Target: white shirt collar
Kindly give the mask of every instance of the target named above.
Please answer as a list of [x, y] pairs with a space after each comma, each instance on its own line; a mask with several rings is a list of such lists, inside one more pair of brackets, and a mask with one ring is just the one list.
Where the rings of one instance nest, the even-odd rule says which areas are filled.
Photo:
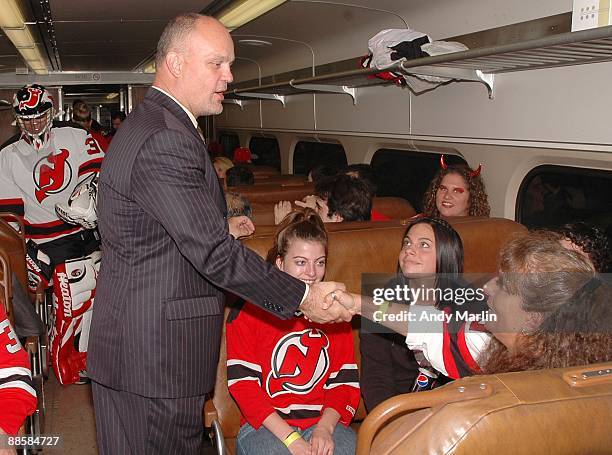
[[194, 128], [198, 129], [198, 124], [196, 119], [194, 115], [182, 104], [174, 97], [170, 94], [164, 90], [156, 86], [151, 87], [163, 93], [177, 103], [186, 113], [194, 126]]

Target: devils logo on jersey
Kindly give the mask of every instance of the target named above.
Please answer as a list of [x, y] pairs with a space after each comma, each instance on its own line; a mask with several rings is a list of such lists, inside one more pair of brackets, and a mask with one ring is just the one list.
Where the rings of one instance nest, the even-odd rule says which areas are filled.
[[56, 194], [64, 190], [70, 184], [72, 177], [72, 168], [67, 160], [70, 154], [68, 150], [64, 149], [60, 149], [60, 153], [55, 155], [51, 154], [43, 158], [36, 163], [33, 173], [33, 177], [36, 188], [35, 193], [36, 198], [40, 203], [48, 196], [52, 194]]
[[325, 333], [318, 329], [307, 329], [301, 332], [294, 332], [288, 334], [278, 341], [273, 351], [271, 361], [271, 370], [266, 381], [266, 390], [271, 397], [281, 394], [288, 393], [308, 394], [321, 379], [326, 376], [329, 369], [329, 359], [328, 350], [330, 342]]

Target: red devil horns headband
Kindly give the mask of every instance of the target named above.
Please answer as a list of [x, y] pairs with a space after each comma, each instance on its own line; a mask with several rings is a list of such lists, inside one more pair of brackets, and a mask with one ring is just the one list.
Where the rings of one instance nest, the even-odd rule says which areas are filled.
[[[481, 173], [482, 169], [482, 164], [481, 162], [476, 170], [470, 170], [469, 177], [472, 178], [478, 177]], [[440, 157], [440, 164], [441, 168], [447, 170], [448, 166], [445, 161], [444, 155], [443, 153]]]

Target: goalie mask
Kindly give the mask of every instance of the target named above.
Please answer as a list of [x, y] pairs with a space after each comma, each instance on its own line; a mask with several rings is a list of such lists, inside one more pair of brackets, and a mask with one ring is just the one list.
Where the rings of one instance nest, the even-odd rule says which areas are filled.
[[15, 95], [13, 101], [13, 107], [17, 124], [22, 132], [32, 144], [36, 150], [40, 150], [48, 141], [54, 115], [54, 111], [52, 98], [49, 93], [43, 86], [36, 84], [23, 86]]

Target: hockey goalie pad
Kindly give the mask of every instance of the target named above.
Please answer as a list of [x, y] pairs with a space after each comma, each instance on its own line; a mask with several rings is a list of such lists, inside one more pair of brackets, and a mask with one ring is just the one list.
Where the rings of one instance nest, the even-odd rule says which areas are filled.
[[91, 174], [83, 180], [79, 182], [65, 204], [58, 203], [54, 208], [58, 217], [70, 224], [80, 225], [87, 229], [94, 229], [97, 225], [97, 217], [96, 204], [98, 180], [98, 174]]
[[42, 284], [43, 289], [46, 289], [49, 285], [53, 272], [53, 268], [50, 257], [39, 249], [38, 245], [33, 240], [29, 240], [26, 244], [26, 259], [28, 278], [28, 286], [31, 292], [35, 292], [39, 284]]
[[96, 252], [87, 257], [68, 261], [55, 267], [53, 275], [53, 312], [51, 324], [50, 335], [52, 366], [59, 382], [64, 385], [72, 384], [79, 380], [79, 371], [86, 369], [86, 355], [93, 302], [99, 267], [100, 252]]

